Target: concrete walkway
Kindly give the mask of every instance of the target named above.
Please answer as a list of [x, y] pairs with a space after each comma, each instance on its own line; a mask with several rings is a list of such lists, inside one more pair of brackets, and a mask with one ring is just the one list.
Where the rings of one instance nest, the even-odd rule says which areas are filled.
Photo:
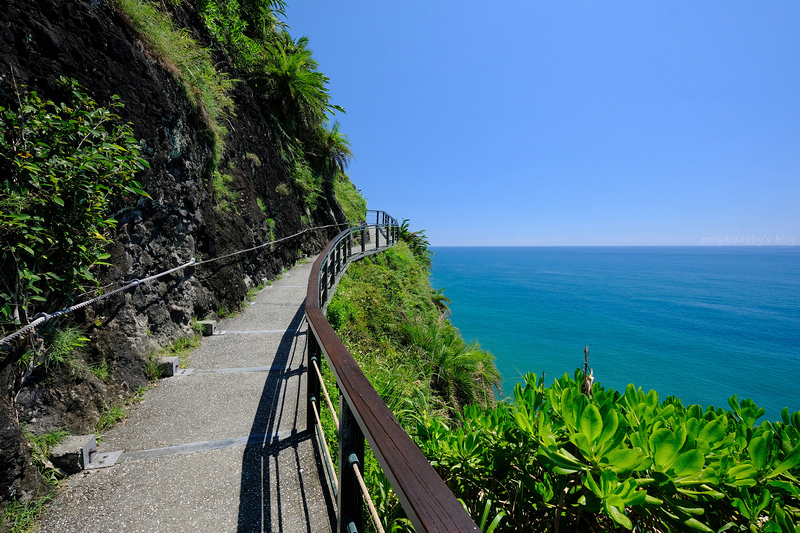
[[39, 532], [203, 532], [243, 531], [325, 532], [334, 530], [333, 495], [324, 473], [315, 436], [306, 430], [306, 325], [303, 306], [311, 263], [296, 265], [272, 285], [265, 288], [242, 314], [219, 322], [216, 330], [225, 334], [204, 338], [201, 346], [192, 352], [189, 366], [195, 369], [192, 375], [172, 377], [159, 381], [131, 411], [128, 420], [107, 431], [98, 452], [124, 451], [116, 466], [77, 474], [64, 483], [45, 517], [39, 521]]

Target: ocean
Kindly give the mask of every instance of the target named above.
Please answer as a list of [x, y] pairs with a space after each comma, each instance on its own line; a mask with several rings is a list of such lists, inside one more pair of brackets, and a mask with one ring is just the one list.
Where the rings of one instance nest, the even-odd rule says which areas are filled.
[[508, 397], [526, 372], [543, 373], [548, 384], [565, 373], [572, 374], [584, 361], [584, 346], [589, 345], [589, 362], [596, 380], [605, 387], [623, 390], [629, 384], [657, 391], [661, 400], [672, 394], [685, 403], [728, 408], [728, 397], [749, 398], [766, 409], [765, 419], [779, 420], [782, 407], [800, 411], [800, 246], [742, 247], [717, 246], [713, 247], [434, 247], [431, 285], [451, 299], [452, 320], [467, 341], [476, 340], [496, 357], [496, 363], [503, 377], [503, 396]]

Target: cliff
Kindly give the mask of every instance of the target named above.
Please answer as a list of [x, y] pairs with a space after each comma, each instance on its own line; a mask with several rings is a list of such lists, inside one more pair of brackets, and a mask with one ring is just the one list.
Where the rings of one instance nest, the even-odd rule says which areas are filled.
[[[223, 114], [224, 133], [215, 132], [206, 106], [193, 100], [176, 65], [164, 58], [116, 2], [92, 0], [0, 0], [0, 106], [13, 107], [19, 91], [34, 91], [58, 103], [64, 96], [56, 80], [61, 76], [77, 80], [100, 105], [107, 105], [116, 94], [124, 106], [119, 112], [123, 121], [132, 123], [134, 135], [150, 167], [136, 176], [149, 198], [116, 202], [113, 215], [118, 221], [107, 248], [112, 266], [95, 270], [100, 290], [107, 290], [190, 261], [216, 257], [309, 229], [296, 238], [222, 261], [180, 271], [70, 315], [69, 321], [81, 327], [92, 341], [83, 356], [87, 365], [106, 363], [112, 376], [107, 380], [64, 366], [27, 372], [19, 362], [30, 338], [1, 353], [0, 371], [0, 507], [15, 498], [24, 501], [43, 488], [39, 475], [30, 462], [31, 450], [19, 427], [38, 433], [64, 427], [71, 433], [92, 432], [105, 404], [129, 396], [146, 382], [145, 365], [148, 353], [191, 331], [191, 320], [240, 306], [249, 288], [278, 274], [303, 256], [319, 250], [347, 219], [330, 186], [325, 186], [312, 206], [307, 199], [308, 193], [293, 173], [271, 117], [275, 114], [264, 95], [254, 93], [252, 84], [234, 80], [226, 92], [234, 107]], [[216, 41], [191, 2], [164, 3], [174, 25], [208, 50], [216, 70], [227, 80], [244, 79], [227, 49]], [[224, 206], [212, 180], [223, 170], [228, 202]]]

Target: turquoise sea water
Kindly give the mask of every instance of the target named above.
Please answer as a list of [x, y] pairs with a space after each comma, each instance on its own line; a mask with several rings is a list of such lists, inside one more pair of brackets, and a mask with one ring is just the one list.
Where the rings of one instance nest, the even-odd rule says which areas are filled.
[[685, 406], [694, 403], [728, 408], [727, 397], [750, 398], [767, 410], [766, 419], [778, 419], [781, 408], [800, 411], [800, 247], [433, 247], [432, 285], [452, 300], [453, 321], [466, 340], [476, 340], [495, 355], [504, 380], [503, 391], [507, 396], [525, 372], [546, 373], [547, 383], [582, 364], [584, 344], [590, 346], [590, 363], [597, 381], [607, 388], [624, 389], [628, 383], [657, 391], [662, 399], [671, 394], [681, 398]]

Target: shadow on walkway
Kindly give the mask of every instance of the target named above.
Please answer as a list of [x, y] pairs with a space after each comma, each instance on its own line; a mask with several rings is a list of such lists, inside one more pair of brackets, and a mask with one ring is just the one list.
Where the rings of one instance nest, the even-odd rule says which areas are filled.
[[[313, 430], [298, 430], [298, 422], [305, 424], [305, 398], [300, 382], [307, 369], [304, 363], [306, 348], [306, 330], [300, 331], [305, 321], [302, 304], [282, 337], [263, 390], [250, 433], [251, 438], [246, 447], [243, 456], [238, 525], [238, 532], [272, 531], [301, 531], [299, 522], [305, 522], [306, 531], [313, 533], [310, 507], [326, 506], [332, 530], [335, 526], [332, 499], [326, 482], [321, 483], [325, 502], [309, 502], [303, 480], [316, 475], [316, 483], [325, 476], [319, 460], [320, 452]], [[287, 386], [288, 379], [296, 377], [297, 388]], [[284, 523], [287, 513], [295, 514], [291, 524]], [[311, 458], [301, 458], [302, 454], [314, 454]], [[316, 468], [302, 468], [313, 463]]]

